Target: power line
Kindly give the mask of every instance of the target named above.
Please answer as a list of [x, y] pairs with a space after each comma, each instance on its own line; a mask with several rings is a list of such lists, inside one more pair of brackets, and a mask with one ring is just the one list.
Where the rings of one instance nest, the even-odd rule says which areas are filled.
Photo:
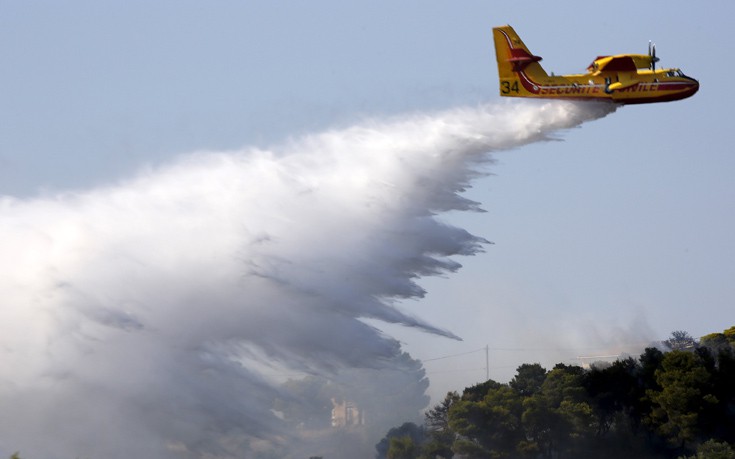
[[482, 351], [484, 351], [487, 349], [485, 347], [477, 349], [461, 353], [449, 355], [427, 359], [418, 359], [424, 362], [426, 362], [439, 360], [451, 358], [470, 354], [475, 353]]
[[[627, 354], [623, 350], [618, 354], [609, 354], [609, 348], [605, 349], [587, 347], [569, 348], [527, 347], [523, 348], [493, 347], [487, 346], [475, 349], [469, 351], [425, 359], [419, 359], [423, 363], [432, 362], [454, 358], [477, 353], [485, 351], [485, 376], [486, 380], [490, 380], [490, 361], [489, 357], [490, 351], [513, 352], [536, 352], [540, 351], [565, 352], [574, 353], [578, 356], [565, 359], [561, 361], [575, 361], [580, 362], [601, 359], [606, 359], [619, 358]], [[446, 373], [456, 373], [481, 371], [481, 367], [477, 369], [461, 369], [447, 370], [427, 371], [426, 375]], [[631, 347], [650, 346], [652, 343], [629, 343], [616, 345], [622, 349]], [[511, 365], [505, 366], [493, 366], [492, 369], [509, 368], [514, 367]], [[589, 355], [579, 355], [583, 352]], [[606, 355], [598, 355], [603, 353], [604, 351]]]
[[[446, 370], [426, 371], [426, 375], [444, 374], [451, 373], [461, 373], [476, 372], [487, 371], [487, 369], [483, 367], [478, 367], [476, 368], [454, 369], [450, 370]], [[496, 365], [489, 368], [493, 370], [513, 368], [517, 368], [517, 365]]]
[[465, 369], [442, 370], [427, 372], [426, 373], [427, 375], [442, 374], [453, 373], [457, 373], [476, 372], [485, 371], [485, 368], [467, 368]]
[[[486, 346], [481, 348], [476, 349], [460, 353], [425, 359], [418, 358], [423, 362], [427, 362], [446, 359], [475, 353], [483, 351], [525, 352], [537, 351], [570, 352], [575, 353], [583, 351], [600, 351], [605, 352], [610, 348], [590, 347], [578, 347], [560, 348], [538, 347], [525, 347], [521, 348], [499, 347], [492, 347]], [[628, 343], [626, 344], [619, 344], [616, 345], [622, 348], [627, 347], [650, 346], [652, 343]]]

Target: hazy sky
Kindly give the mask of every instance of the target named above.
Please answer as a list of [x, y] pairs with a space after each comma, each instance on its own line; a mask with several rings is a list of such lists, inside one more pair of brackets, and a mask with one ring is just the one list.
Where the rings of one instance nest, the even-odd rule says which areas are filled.
[[[442, 217], [496, 243], [480, 256], [457, 260], [466, 267], [448, 278], [421, 281], [429, 294], [424, 300], [406, 302], [401, 309], [464, 338], [463, 343], [390, 326], [384, 330], [400, 338], [414, 357], [428, 359], [490, 347], [490, 376], [505, 382], [522, 362], [552, 363], [577, 357], [615, 353], [684, 328], [696, 337], [735, 325], [735, 245], [731, 232], [735, 222], [735, 157], [731, 148], [733, 48], [731, 2], [650, 1], [613, 5], [573, 2], [312, 1], [308, 2], [181, 1], [0, 1], [0, 194], [21, 197], [109, 184], [192, 151], [271, 145], [289, 138], [372, 117], [499, 101], [491, 27], [511, 23], [548, 71], [571, 73], [583, 71], [596, 55], [646, 51], [648, 40], [655, 40], [663, 67], [678, 67], [701, 82], [700, 91], [693, 98], [675, 103], [625, 107], [609, 117], [557, 136], [564, 141], [535, 144], [495, 155], [498, 163], [487, 168], [494, 175], [478, 180], [466, 196], [481, 202], [486, 213]], [[473, 352], [463, 357], [426, 362], [434, 396], [485, 379], [485, 352]]]

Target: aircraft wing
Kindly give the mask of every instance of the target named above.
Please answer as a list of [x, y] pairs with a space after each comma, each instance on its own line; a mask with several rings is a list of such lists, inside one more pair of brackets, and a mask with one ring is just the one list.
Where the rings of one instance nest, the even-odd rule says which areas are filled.
[[636, 72], [638, 67], [637, 67], [636, 62], [633, 56], [625, 55], [619, 56], [606, 56], [597, 58], [588, 68], [592, 73], [597, 74], [604, 72]]
[[656, 56], [637, 54], [622, 54], [611, 56], [598, 56], [588, 68], [589, 73], [606, 72], [616, 72], [635, 71], [638, 69], [647, 69], [651, 68], [652, 64], [657, 61]]

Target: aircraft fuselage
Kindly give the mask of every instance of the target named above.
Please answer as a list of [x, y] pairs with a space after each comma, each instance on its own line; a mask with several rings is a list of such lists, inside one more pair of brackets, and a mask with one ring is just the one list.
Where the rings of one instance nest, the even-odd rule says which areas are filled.
[[636, 104], [673, 101], [690, 97], [699, 90], [699, 81], [685, 75], [677, 68], [656, 69], [655, 44], [648, 55], [636, 54], [625, 54], [610, 56], [598, 56], [587, 69], [588, 73], [565, 75], [549, 75], [540, 65], [541, 58], [532, 54], [510, 26], [493, 28], [497, 62], [499, 73], [499, 87], [501, 96], [516, 97], [573, 99], [580, 100], [606, 100], [623, 104]]
[[646, 70], [636, 73], [635, 77], [636, 81], [631, 85], [617, 89], [610, 89], [611, 85], [620, 81], [620, 75], [613, 73], [608, 73], [598, 76], [586, 74], [579, 74], [559, 76], [552, 76], [534, 79], [522, 70], [518, 72], [518, 80], [521, 84], [516, 86], [512, 80], [500, 80], [500, 91], [502, 96], [578, 99], [602, 99], [625, 104], [637, 104], [680, 100], [691, 96], [698, 91], [699, 83], [695, 80], [682, 74], [676, 69], [661, 69], [656, 71]]

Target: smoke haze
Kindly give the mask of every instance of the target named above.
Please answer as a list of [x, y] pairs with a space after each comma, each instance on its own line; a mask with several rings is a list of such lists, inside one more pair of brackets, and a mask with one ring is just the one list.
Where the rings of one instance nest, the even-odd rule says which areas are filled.
[[[115, 186], [27, 199], [0, 197], [0, 298], [0, 408], [0, 455], [20, 450], [25, 458], [204, 458], [247, 457], [264, 442], [288, 444], [288, 431], [272, 408], [285, 372], [316, 374], [393, 370], [401, 355], [399, 342], [359, 320], [365, 318], [400, 324], [455, 340], [461, 332], [425, 322], [396, 308], [394, 300], [424, 295], [417, 278], [456, 271], [461, 265], [451, 257], [480, 253], [486, 240], [436, 220], [435, 215], [451, 210], [476, 210], [478, 205], [459, 195], [491, 160], [487, 153], [513, 148], [610, 113], [612, 105], [553, 101], [544, 103], [514, 102], [370, 121], [293, 140], [269, 149], [246, 148], [237, 152], [199, 152]], [[419, 404], [426, 385], [417, 383], [418, 399]]]

